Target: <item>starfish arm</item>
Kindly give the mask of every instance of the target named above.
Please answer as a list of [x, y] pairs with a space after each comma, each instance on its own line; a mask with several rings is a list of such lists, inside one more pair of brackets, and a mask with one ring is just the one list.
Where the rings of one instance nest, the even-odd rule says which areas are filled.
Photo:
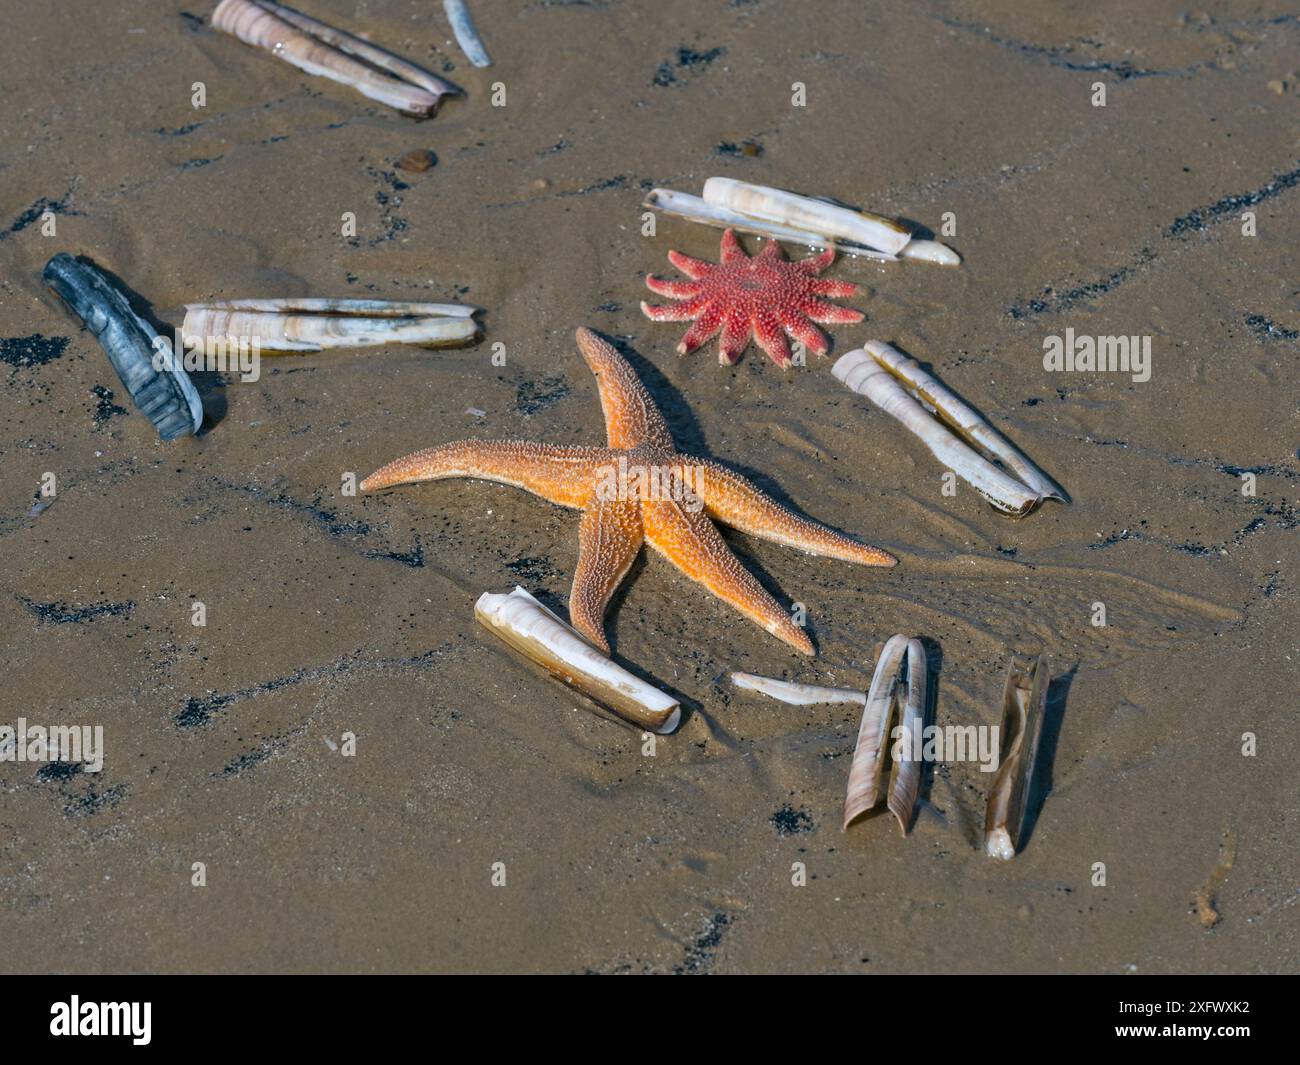
[[609, 447], [619, 449], [630, 449], [646, 443], [671, 450], [674, 446], [667, 425], [650, 395], [627, 362], [611, 344], [586, 328], [577, 330], [577, 340], [580, 351], [595, 376], [605, 418]]
[[[799, 261], [795, 264], [810, 274], [815, 275], [819, 273], [834, 262], [836, 253], [834, 248], [828, 248], [819, 254]], [[850, 295], [854, 294], [852, 290], [856, 290], [856, 286], [850, 286], [851, 291], [843, 294]], [[838, 285], [849, 284], [844, 282], [831, 282]]]
[[726, 263], [748, 259], [737, 236], [733, 230], [729, 228], [724, 230], [721, 240], [721, 262]]
[[362, 491], [372, 491], [400, 484], [450, 478], [469, 478], [493, 481], [519, 487], [559, 505], [570, 507], [582, 507], [590, 495], [592, 479], [600, 468], [617, 460], [607, 448], [545, 445], [519, 441], [480, 441], [468, 440], [451, 443], [414, 453], [383, 466], [361, 482]]
[[774, 239], [768, 242], [753, 258], [757, 261], [780, 261], [784, 262], [786, 258], [783, 247]]
[[714, 264], [685, 255], [676, 251], [670, 250], [667, 255], [671, 263], [683, 273], [693, 280], [698, 280], [702, 278], [713, 268]]
[[719, 360], [722, 365], [736, 364], [749, 342], [751, 330], [748, 316], [741, 309], [733, 308], [726, 314], [720, 341]]
[[722, 328], [725, 308], [721, 301], [714, 301], [701, 311], [676, 348], [677, 352], [684, 355], [696, 350], [719, 332]]
[[829, 349], [829, 339], [806, 316], [796, 311], [790, 311], [781, 315], [781, 322], [787, 332], [795, 339], [803, 343], [808, 350], [818, 355], [825, 355]]
[[646, 275], [645, 282], [648, 288], [654, 293], [674, 299], [689, 299], [699, 294], [700, 288], [700, 282], [660, 278], [654, 275]]
[[866, 317], [863, 313], [854, 309], [841, 307], [818, 299], [810, 299], [804, 309], [812, 321], [822, 324], [855, 324], [860, 322]]
[[791, 352], [780, 322], [774, 312], [762, 311], [754, 315], [754, 336], [758, 343], [774, 362], [783, 369], [789, 368], [791, 361]]
[[701, 462], [704, 473], [704, 496], [707, 513], [715, 520], [748, 534], [796, 548], [811, 554], [874, 566], [894, 566], [898, 560], [885, 551], [859, 542], [781, 506], [741, 475], [712, 462]]
[[817, 278], [811, 282], [811, 290], [814, 295], [832, 298], [843, 298], [856, 296], [859, 286], [854, 283], [833, 279], [827, 279]]
[[603, 619], [608, 603], [630, 568], [643, 543], [643, 530], [639, 504], [635, 501], [592, 501], [585, 512], [579, 529], [579, 553], [569, 604], [570, 620], [574, 627], [596, 646], [608, 655], [609, 647], [603, 631]]
[[815, 654], [809, 638], [743, 566], [727, 546], [710, 520], [702, 511], [692, 512], [676, 501], [644, 501], [641, 506], [646, 541], [686, 575], [702, 584], [718, 597], [777, 637], [804, 654]]
[[680, 322], [692, 320], [702, 308], [714, 298], [711, 294], [700, 294], [682, 302], [666, 305], [655, 305], [642, 301], [640, 305], [643, 313], [654, 321], [669, 322]]

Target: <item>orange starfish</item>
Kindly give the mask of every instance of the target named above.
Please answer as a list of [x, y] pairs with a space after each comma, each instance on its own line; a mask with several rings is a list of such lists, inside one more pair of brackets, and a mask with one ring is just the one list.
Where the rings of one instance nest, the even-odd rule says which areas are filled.
[[717, 464], [679, 453], [653, 400], [622, 355], [588, 329], [577, 330], [577, 343], [597, 381], [610, 446], [553, 446], [521, 441], [459, 441], [412, 454], [384, 466], [361, 482], [365, 492], [409, 482], [464, 477], [495, 481], [521, 487], [556, 504], [584, 510], [579, 533], [579, 556], [570, 599], [570, 622], [594, 645], [609, 653], [602, 626], [605, 609], [645, 541], [712, 593], [796, 649], [810, 656], [815, 651], [806, 634], [738, 561], [710, 520], [814, 554], [875, 566], [893, 566], [897, 560], [886, 552], [863, 544], [785, 509], [741, 476]]

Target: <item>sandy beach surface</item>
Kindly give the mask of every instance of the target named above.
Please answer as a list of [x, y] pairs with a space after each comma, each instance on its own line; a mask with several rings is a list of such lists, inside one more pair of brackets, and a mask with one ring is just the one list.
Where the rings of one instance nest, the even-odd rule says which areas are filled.
[[[813, 972], [1283, 972], [1300, 962], [1296, 381], [1300, 354], [1300, 18], [1283, 2], [1025, 5], [1006, 0], [861, 3], [850, 0], [481, 0], [471, 6], [495, 65], [471, 68], [433, 0], [303, 0], [303, 8], [445, 75], [467, 91], [420, 123], [211, 29], [212, 3], [63, 2], [0, 8], [0, 543], [5, 671], [0, 722], [103, 725], [103, 771], [0, 761], [0, 963], [7, 972], [238, 971]], [[606, 618], [617, 660], [681, 698], [686, 721], [647, 756], [641, 737], [535, 671], [474, 623], [476, 597], [522, 585], [562, 612], [577, 555], [578, 515], [506, 486], [451, 480], [352, 498], [340, 486], [407, 452], [465, 437], [604, 443], [596, 386], [572, 340], [584, 324], [622, 343], [684, 450], [729, 464], [793, 507], [898, 555], [895, 570], [864, 569], [727, 532], [728, 542], [782, 604], [804, 603], [817, 657], [801, 657], [652, 554], [637, 563]], [[832, 356], [783, 373], [754, 346], [735, 367], [673, 351], [685, 326], [650, 323], [638, 308], [669, 249], [716, 261], [720, 231], [665, 218], [643, 236], [643, 194], [657, 185], [695, 193], [716, 174], [832, 197], [938, 230], [951, 211], [961, 269], [841, 259], [826, 275], [862, 284], [863, 325], [832, 327]], [[131, 402], [94, 339], [40, 279], [57, 251], [90, 256], [177, 326], [187, 301], [258, 296], [360, 296], [466, 302], [484, 308], [482, 341], [459, 349], [391, 348], [263, 358], [259, 381], [201, 375], [207, 420], [201, 435], [164, 444]], [[730, 687], [730, 670], [864, 689], [878, 643], [897, 631], [924, 638], [937, 668], [937, 724], [996, 725], [1010, 655], [1046, 653], [1053, 673], [1039, 806], [1022, 853], [1005, 863], [983, 854], [983, 817], [992, 777], [970, 762], [937, 765], [908, 839], [886, 814], [839, 829], [857, 716], [852, 706], [789, 707]], [[914, 438], [830, 376], [831, 360], [871, 338], [890, 339], [933, 370], [1071, 492], [1021, 521], [996, 514], [966, 485], [944, 496], [941, 466]], [[1044, 370], [1043, 339], [1067, 331], [1152, 338], [1151, 376]], [[417, 174], [394, 165], [415, 148], [434, 151], [437, 165]], [[57, 479], [53, 504], [32, 513], [47, 472]]]

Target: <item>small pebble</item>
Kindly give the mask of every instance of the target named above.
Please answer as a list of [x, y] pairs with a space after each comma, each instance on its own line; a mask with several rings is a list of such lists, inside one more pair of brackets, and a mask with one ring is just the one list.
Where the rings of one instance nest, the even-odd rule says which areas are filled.
[[425, 149], [417, 149], [409, 152], [402, 156], [396, 163], [397, 168], [412, 172], [423, 172], [434, 166], [438, 160], [432, 151]]

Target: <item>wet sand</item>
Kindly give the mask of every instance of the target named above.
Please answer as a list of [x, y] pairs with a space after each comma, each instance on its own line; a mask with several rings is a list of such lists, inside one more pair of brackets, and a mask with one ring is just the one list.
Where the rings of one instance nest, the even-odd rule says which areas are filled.
[[[1, 721], [103, 724], [107, 754], [100, 774], [0, 762], [0, 937], [7, 971], [1273, 972], [1297, 969], [1297, 371], [1300, 367], [1300, 24], [1285, 4], [1099, 4], [1048, 13], [1002, 3], [480, 2], [472, 6], [495, 66], [470, 68], [433, 2], [317, 0], [303, 7], [445, 74], [468, 91], [426, 123], [402, 117], [211, 30], [208, 2], [106, 5], [80, 0], [0, 13], [5, 107], [0, 115], [0, 544], [6, 665]], [[782, 603], [804, 602], [818, 657], [803, 659], [652, 555], [636, 565], [606, 624], [619, 660], [681, 696], [688, 719], [647, 758], [639, 737], [532, 672], [472, 621], [476, 596], [521, 584], [562, 610], [576, 558], [578, 516], [504, 486], [452, 481], [348, 498], [339, 485], [409, 451], [466, 436], [603, 443], [597, 391], [571, 340], [582, 324], [624, 341], [683, 449], [730, 464], [802, 511], [899, 555], [895, 571], [867, 570], [728, 533], [728, 541]], [[962, 269], [841, 260], [827, 274], [864, 284], [862, 327], [833, 327], [833, 357], [878, 336], [920, 358], [1072, 493], [1021, 521], [997, 515], [966, 486], [944, 497], [939, 466], [919, 443], [832, 378], [827, 359], [784, 374], [755, 347], [734, 367], [672, 351], [685, 326], [651, 324], [639, 312], [646, 272], [671, 275], [667, 249], [716, 260], [719, 232], [668, 219], [643, 238], [640, 199], [654, 185], [696, 192], [713, 173], [814, 192], [937, 228], [952, 211]], [[486, 308], [484, 340], [464, 350], [385, 349], [264, 358], [261, 380], [203, 379], [209, 421], [200, 437], [163, 444], [126, 395], [96, 343], [39, 279], [55, 251], [89, 255], [177, 325], [186, 300], [304, 294], [464, 301]], [[1047, 654], [1054, 677], [1044, 752], [1046, 792], [1024, 851], [1008, 864], [983, 855], [983, 812], [991, 777], [969, 763], [939, 766], [909, 839], [884, 815], [838, 829], [856, 722], [851, 706], [787, 707], [729, 688], [730, 669], [865, 688], [875, 645], [896, 631], [923, 636], [938, 664], [938, 723], [993, 725], [1011, 652]], [[1152, 337], [1151, 378], [1043, 370], [1043, 337], [1065, 332]], [[413, 175], [393, 162], [417, 147], [436, 152], [437, 166]], [[44, 472], [58, 476], [54, 505], [29, 517]], [[1205, 886], [1219, 920], [1206, 928], [1195, 897]], [[343, 212], [356, 213], [356, 239], [339, 236]], [[355, 733], [355, 758], [330, 749]]]

